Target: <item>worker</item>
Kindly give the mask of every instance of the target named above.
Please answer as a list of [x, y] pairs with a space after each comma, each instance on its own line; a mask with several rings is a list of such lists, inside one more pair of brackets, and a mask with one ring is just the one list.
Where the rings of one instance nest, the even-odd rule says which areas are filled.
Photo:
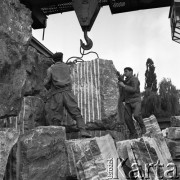
[[55, 63], [50, 67], [47, 70], [47, 76], [44, 81], [44, 86], [49, 90], [47, 98], [47, 101], [45, 105], [46, 119], [48, 123], [48, 125], [59, 125], [63, 118], [64, 106], [68, 112], [74, 120], [75, 120], [80, 131], [80, 136], [83, 137], [91, 137], [91, 135], [87, 132], [85, 128], [85, 124], [79, 108], [75, 99], [75, 97], [72, 91], [71, 79], [70, 74], [70, 67], [65, 63], [63, 63], [63, 53], [59, 52], [58, 52], [52, 55], [52, 57]]
[[144, 134], [146, 133], [146, 129], [142, 118], [141, 109], [141, 100], [140, 87], [140, 83], [138, 79], [138, 78], [133, 75], [133, 70], [131, 67], [127, 67], [125, 68], [124, 69], [124, 76], [127, 78], [123, 81], [119, 81], [118, 83], [120, 87], [122, 87], [123, 96], [123, 100], [125, 105], [125, 122], [129, 130], [130, 134], [129, 138], [131, 139], [136, 138], [138, 137], [133, 120], [132, 116], [133, 114], [134, 118], [138, 123], [141, 129], [141, 133]]

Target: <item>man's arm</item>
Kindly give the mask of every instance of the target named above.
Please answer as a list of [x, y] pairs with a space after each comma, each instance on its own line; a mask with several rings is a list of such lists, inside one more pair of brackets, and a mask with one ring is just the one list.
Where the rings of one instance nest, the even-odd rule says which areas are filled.
[[120, 82], [119, 85], [124, 88], [125, 91], [132, 92], [136, 92], [138, 89], [139, 83], [138, 79], [134, 78], [132, 81], [132, 86], [125, 85], [123, 82]]
[[44, 81], [44, 85], [47, 90], [51, 89], [50, 88], [51, 78], [51, 68], [48, 68], [47, 71], [47, 75]]

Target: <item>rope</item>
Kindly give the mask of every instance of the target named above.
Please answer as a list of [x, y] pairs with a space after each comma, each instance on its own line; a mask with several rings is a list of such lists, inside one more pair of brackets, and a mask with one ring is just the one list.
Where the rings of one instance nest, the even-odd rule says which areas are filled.
[[84, 62], [83, 56], [93, 53], [93, 54], [97, 54], [96, 55], [99, 60], [99, 56], [98, 53], [97, 53], [93, 51], [92, 51], [85, 53], [85, 52], [84, 48], [82, 52], [82, 47], [80, 47], [80, 51], [81, 57], [75, 56], [70, 57], [66, 62], [66, 64], [70, 63], [69, 61], [71, 59], [76, 59], [72, 62], [71, 63], [75, 63], [74, 64], [78, 62]]

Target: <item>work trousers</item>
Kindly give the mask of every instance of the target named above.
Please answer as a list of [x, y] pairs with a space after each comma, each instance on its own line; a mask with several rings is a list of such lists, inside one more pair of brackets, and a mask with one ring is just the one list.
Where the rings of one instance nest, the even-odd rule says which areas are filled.
[[60, 125], [60, 123], [63, 119], [64, 113], [64, 106], [68, 112], [71, 116], [77, 123], [77, 127], [80, 129], [84, 129], [85, 128], [85, 124], [82, 117], [80, 110], [78, 107], [78, 105], [75, 99], [75, 97], [72, 91], [70, 90], [66, 90], [68, 91], [64, 91], [55, 93], [52, 93], [51, 97], [50, 95], [45, 105], [46, 120], [48, 125]]
[[132, 116], [133, 115], [135, 120], [138, 122], [141, 129], [145, 127], [144, 124], [142, 117], [141, 110], [141, 102], [137, 101], [139, 102], [125, 103], [125, 121], [128, 128], [130, 132], [130, 134], [137, 134], [136, 131]]

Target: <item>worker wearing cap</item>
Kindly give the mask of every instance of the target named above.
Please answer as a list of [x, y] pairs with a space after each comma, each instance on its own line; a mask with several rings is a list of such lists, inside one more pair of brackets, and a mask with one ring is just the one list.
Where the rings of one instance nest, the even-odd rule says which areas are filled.
[[134, 123], [133, 122], [132, 116], [133, 114], [134, 118], [138, 123], [141, 129], [142, 133], [142, 134], [146, 133], [146, 129], [142, 118], [141, 109], [141, 100], [140, 87], [140, 83], [138, 79], [138, 78], [133, 75], [133, 70], [131, 67], [128, 67], [124, 68], [124, 75], [126, 78], [123, 82], [119, 82], [119, 87], [120, 85], [123, 89], [123, 94], [124, 98], [123, 100], [125, 103], [125, 121], [128, 128], [130, 132], [130, 138], [137, 138], [137, 134]]
[[45, 107], [46, 115], [46, 119], [48, 123], [48, 125], [60, 125], [60, 121], [62, 121], [64, 108], [65, 107], [68, 112], [71, 116], [77, 123], [77, 127], [79, 128], [81, 136], [84, 137], [91, 137], [89, 133], [85, 130], [85, 124], [81, 114], [80, 109], [79, 109], [74, 95], [72, 91], [71, 85], [70, 68], [67, 64], [63, 63], [63, 53], [59, 52], [55, 53], [52, 57], [55, 63], [50, 67], [47, 70], [47, 76], [44, 81], [44, 85], [46, 89], [50, 89], [48, 94], [47, 101]]

